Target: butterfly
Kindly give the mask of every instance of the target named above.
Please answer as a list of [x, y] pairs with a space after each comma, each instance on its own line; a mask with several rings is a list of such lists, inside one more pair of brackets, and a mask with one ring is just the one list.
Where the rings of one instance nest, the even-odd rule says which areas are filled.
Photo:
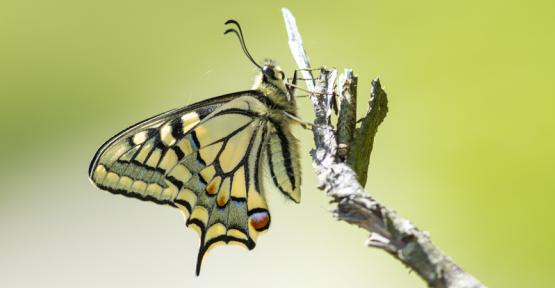
[[210, 249], [220, 244], [239, 244], [251, 250], [255, 247], [257, 236], [269, 228], [271, 219], [265, 197], [268, 190], [277, 190], [291, 200], [299, 204], [301, 180], [298, 140], [292, 135], [291, 128], [298, 119], [293, 85], [287, 82], [281, 68], [271, 61], [259, 65], [247, 50], [241, 28], [237, 21], [229, 20], [224, 24], [236, 26], [226, 30], [224, 34], [233, 33], [238, 37], [245, 55], [260, 71], [251, 90], [241, 91], [212, 98], [154, 116], [129, 127], [111, 138], [98, 149], [90, 164], [88, 175], [96, 187], [113, 193], [171, 206], [180, 210], [184, 216], [187, 226], [199, 233], [200, 243], [196, 267], [196, 276], [200, 274], [203, 257]]

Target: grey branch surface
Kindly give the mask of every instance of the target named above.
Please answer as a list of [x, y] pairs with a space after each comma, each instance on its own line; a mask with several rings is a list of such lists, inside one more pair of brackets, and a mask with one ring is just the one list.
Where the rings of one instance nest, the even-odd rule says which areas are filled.
[[[364, 190], [369, 162], [377, 129], [387, 114], [387, 96], [378, 79], [373, 80], [368, 112], [359, 122], [360, 126], [356, 128], [356, 90], [357, 80], [352, 71], [348, 69], [339, 79], [339, 114], [336, 130], [331, 120], [336, 87], [337, 73], [335, 69], [320, 68], [320, 76], [315, 79], [307, 73], [302, 76], [308, 78], [307, 83], [315, 113], [315, 119], [313, 129], [315, 147], [311, 152], [313, 166], [319, 181], [319, 188], [332, 198], [331, 202], [337, 205], [333, 213], [337, 219], [360, 227], [368, 231], [370, 235], [366, 242], [368, 246], [384, 250], [412, 269], [431, 287], [486, 287], [474, 277], [460, 268], [453, 260], [432, 243], [427, 233], [420, 230], [408, 220], [397, 215], [395, 211], [380, 203]], [[288, 32], [290, 49], [300, 69], [310, 68], [307, 56], [293, 16], [286, 8], [282, 10]]]

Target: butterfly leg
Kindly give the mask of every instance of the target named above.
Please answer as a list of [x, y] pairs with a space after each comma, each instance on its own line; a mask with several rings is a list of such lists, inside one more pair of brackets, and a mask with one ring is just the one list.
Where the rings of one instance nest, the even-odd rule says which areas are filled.
[[296, 71], [318, 71], [322, 69], [321, 67], [319, 68], [297, 68]]
[[285, 116], [301, 125], [301, 127], [305, 129], [310, 130], [316, 125], [310, 122], [307, 122], [296, 116], [284, 111]]
[[310, 91], [299, 86], [291, 83], [286, 83], [286, 87], [287, 85], [290, 90], [289, 86], [290, 87], [292, 87], [296, 89], [310, 94], [314, 94], [319, 96], [328, 95], [334, 95], [335, 93], [330, 94], [326, 93], [322, 93], [313, 91]]
[[291, 80], [290, 86], [287, 86], [287, 88], [292, 98], [293, 97], [294, 97], [295, 90], [297, 86], [297, 70], [295, 70], [293, 76]]
[[312, 78], [308, 79], [309, 78], [299, 78], [297, 72], [300, 71], [312, 71], [319, 70], [322, 68], [298, 68], [300, 69], [295, 69], [293, 76], [290, 83], [286, 82], [285, 84], [293, 97], [295, 90], [299, 90], [311, 94], [316, 94], [321, 96], [325, 94], [319, 93], [307, 90], [297, 85], [297, 80], [312, 80]]

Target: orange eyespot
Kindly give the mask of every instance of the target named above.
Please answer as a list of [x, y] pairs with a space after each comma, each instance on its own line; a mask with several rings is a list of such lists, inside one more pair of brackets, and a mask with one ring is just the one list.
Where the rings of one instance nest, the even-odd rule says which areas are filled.
[[258, 212], [254, 213], [250, 216], [249, 217], [250, 224], [255, 230], [260, 231], [267, 229], [269, 225], [270, 220], [270, 216], [268, 212], [266, 211], [261, 211], [263, 212]]

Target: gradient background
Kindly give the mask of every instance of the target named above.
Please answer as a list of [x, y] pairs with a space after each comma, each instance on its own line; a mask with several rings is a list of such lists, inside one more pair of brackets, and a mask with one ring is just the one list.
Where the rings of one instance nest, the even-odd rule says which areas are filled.
[[[279, 7], [289, 7], [296, 16], [312, 64], [353, 68], [360, 77], [360, 112], [364, 112], [371, 79], [379, 75], [390, 96], [390, 112], [377, 135], [367, 187], [376, 197], [430, 233], [434, 242], [458, 263], [490, 287], [545, 287], [552, 286], [555, 231], [553, 208], [555, 185], [555, 121], [554, 110], [555, 22], [553, 1], [335, 1], [335, 5], [312, 1], [260, 1], [200, 4], [196, 1], [43, 1], [5, 0], [0, 3], [0, 122], [2, 134], [0, 161], [0, 287], [202, 287], [338, 287], [426, 287], [420, 279], [383, 251], [364, 248], [365, 231], [332, 220], [326, 198], [316, 187], [308, 153], [313, 144], [309, 131], [296, 130], [303, 144], [303, 202], [299, 205], [288, 203], [279, 195], [270, 195], [273, 223], [269, 233], [260, 237], [257, 248], [250, 253], [237, 246], [215, 248], [206, 258], [200, 279], [193, 276], [198, 243], [197, 234], [185, 228], [180, 213], [172, 209], [96, 190], [87, 179], [86, 170], [95, 151], [105, 140], [123, 128], [153, 114], [213, 96], [248, 88], [256, 72], [242, 53], [236, 39], [222, 35], [226, 18], [239, 19], [245, 29], [247, 42], [255, 58], [274, 57], [290, 75], [294, 68]], [[309, 101], [300, 100], [302, 118], [312, 119]]]

